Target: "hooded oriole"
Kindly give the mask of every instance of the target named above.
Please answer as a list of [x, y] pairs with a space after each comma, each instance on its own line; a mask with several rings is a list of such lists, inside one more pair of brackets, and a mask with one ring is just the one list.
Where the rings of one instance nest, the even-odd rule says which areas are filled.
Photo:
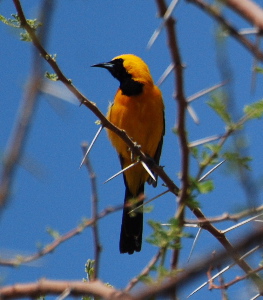
[[[110, 105], [107, 115], [108, 120], [121, 129], [125, 130], [128, 136], [139, 145], [144, 153], [154, 159], [158, 165], [162, 148], [165, 127], [164, 118], [164, 106], [161, 91], [154, 83], [148, 67], [143, 60], [136, 56], [131, 54], [125, 54], [113, 58], [110, 62], [93, 65], [93, 67], [101, 67], [107, 69], [120, 83], [112, 105]], [[144, 185], [146, 181], [156, 187], [156, 185], [141, 164], [137, 164], [123, 173], [124, 181], [126, 188], [124, 202], [126, 205], [123, 210], [122, 223], [119, 248], [121, 253], [127, 253], [131, 254], [135, 251], [139, 252], [141, 250], [143, 223], [143, 212], [136, 212], [136, 216], [129, 214], [131, 208], [126, 206], [128, 201], [144, 193]], [[129, 166], [133, 161], [131, 153], [123, 140], [110, 130], [108, 130], [108, 135], [111, 142], [118, 152], [122, 168]], [[142, 205], [142, 202], [136, 202], [136, 206]]]

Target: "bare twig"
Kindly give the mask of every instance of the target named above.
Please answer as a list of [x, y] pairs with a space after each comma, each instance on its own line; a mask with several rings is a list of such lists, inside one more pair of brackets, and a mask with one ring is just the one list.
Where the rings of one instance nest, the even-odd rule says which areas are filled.
[[[101, 246], [99, 237], [98, 222], [97, 223], [98, 217], [98, 196], [96, 180], [96, 175], [91, 164], [89, 159], [87, 155], [83, 163], [87, 167], [89, 174], [91, 182], [92, 196], [92, 219], [96, 220], [92, 226], [94, 242], [94, 261], [95, 259], [94, 267], [93, 280], [99, 279], [98, 278], [99, 266], [100, 260]], [[82, 146], [84, 157], [87, 150], [87, 144], [82, 144]]]
[[[36, 109], [37, 102], [41, 80], [43, 75], [41, 59], [38, 54], [37, 50], [33, 48], [32, 71], [22, 100], [21, 105], [12, 134], [10, 137], [4, 156], [2, 173], [0, 177], [0, 209], [2, 209], [8, 199], [12, 185], [15, 172], [17, 168], [17, 164], [22, 156], [23, 152], [31, 125], [32, 117]], [[40, 20], [45, 24], [40, 32], [40, 37], [43, 44], [45, 44], [48, 35], [49, 23], [52, 16], [54, 1], [50, 0], [45, 0], [42, 4]]]
[[158, 166], [155, 162], [141, 151], [137, 144], [133, 142], [131, 138], [130, 139], [123, 129], [121, 130], [115, 126], [110, 122], [108, 120], [97, 107], [96, 105], [87, 99], [84, 95], [80, 93], [72, 83], [72, 81], [66, 78], [53, 57], [46, 52], [36, 35], [34, 31], [27, 22], [22, 8], [19, 0], [13, 0], [17, 10], [18, 15], [21, 21], [21, 27], [27, 31], [31, 38], [34, 45], [38, 50], [41, 55], [52, 68], [56, 74], [58, 79], [75, 95], [77, 99], [97, 116], [100, 120], [102, 126], [112, 131], [118, 135], [128, 146], [135, 156], [139, 157], [141, 161], [145, 162], [165, 183], [171, 192], [178, 196], [179, 189], [170, 178], [164, 171], [162, 167]]
[[95, 280], [91, 282], [71, 281], [55, 281], [43, 279], [38, 282], [22, 284], [17, 284], [13, 286], [7, 286], [0, 288], [1, 299], [4, 300], [18, 298], [20, 299], [25, 298], [36, 298], [45, 295], [60, 295], [66, 291], [70, 291], [70, 295], [75, 297], [80, 296], [87, 296], [92, 295], [106, 299], [115, 299], [132, 300], [133, 298], [126, 293], [115, 289], [106, 285], [102, 282], [98, 280]]
[[258, 27], [262, 32], [263, 30], [263, 11], [262, 7], [261, 7], [254, 2], [250, 0], [241, 0], [243, 1], [237, 0], [224, 0], [224, 3], [244, 18], [251, 23], [256, 27]]
[[100, 219], [103, 218], [109, 214], [120, 210], [123, 209], [123, 205], [118, 205], [120, 206], [113, 207], [109, 207], [105, 209], [100, 213], [97, 216], [97, 218], [93, 218], [85, 221], [81, 224], [80, 225], [54, 240], [53, 242], [46, 246], [41, 250], [32, 255], [24, 257], [20, 256], [17, 258], [12, 259], [8, 260], [1, 260], [0, 258], [0, 265], [3, 266], [11, 267], [15, 267], [21, 264], [29, 263], [30, 262], [38, 259], [42, 257], [47, 254], [52, 253], [59, 245], [75, 236], [79, 234], [86, 228], [91, 226]]
[[[209, 266], [216, 266], [228, 260], [230, 256], [229, 251], [223, 251], [212, 257], [207, 257], [204, 259], [200, 259], [190, 266], [191, 267], [184, 268], [184, 270], [175, 276], [166, 281], [161, 284], [157, 284], [149, 287], [138, 293], [133, 297], [137, 300], [149, 299], [154, 296], [167, 295], [174, 291], [175, 285], [179, 289], [183, 288], [185, 284], [188, 284], [190, 280], [194, 279], [197, 276], [202, 272], [205, 272]], [[262, 243], [262, 237], [263, 239], [262, 231], [258, 231], [248, 235], [241, 241], [233, 246], [236, 250], [241, 252], [248, 248], [250, 248], [257, 243]], [[247, 274], [248, 278], [252, 279], [256, 275], [256, 279], [258, 277], [254, 272], [254, 270], [251, 270], [252, 273], [248, 272]], [[258, 280], [258, 286], [261, 287], [259, 294], [262, 294], [262, 286]]]
[[194, 224], [200, 224], [204, 222], [216, 223], [219, 222], [228, 221], [230, 220], [236, 222], [239, 220], [252, 214], [258, 213], [263, 211], [263, 206], [259, 206], [259, 207], [251, 209], [248, 209], [241, 212], [235, 214], [223, 213], [222, 215], [215, 217], [209, 217], [205, 220], [200, 219], [196, 220], [188, 220], [190, 219], [184, 220], [187, 222], [185, 223]]
[[[184, 215], [185, 203], [187, 199], [188, 195], [188, 189], [189, 183], [188, 178], [189, 156], [189, 151], [187, 138], [186, 136], [185, 119], [187, 107], [187, 103], [184, 91], [183, 64], [182, 64], [178, 45], [174, 19], [170, 15], [165, 24], [167, 35], [168, 43], [172, 62], [174, 66], [175, 78], [176, 96], [178, 109], [177, 122], [177, 128], [180, 145], [181, 155], [181, 168], [182, 178], [181, 176], [182, 187], [179, 195], [178, 204], [178, 209], [175, 218], [177, 218], [179, 222], [179, 225], [182, 229], [184, 222]], [[160, 16], [164, 17], [167, 11], [167, 6], [164, 0], [156, 0]], [[171, 264], [172, 269], [176, 269], [179, 257], [179, 249], [174, 249], [173, 256]], [[176, 237], [175, 244], [180, 243], [180, 237]]]
[[152, 268], [157, 262], [161, 256], [162, 254], [162, 249], [159, 249], [157, 253], [151, 260], [146, 267], [142, 270], [140, 274], [132, 279], [124, 290], [126, 292], [130, 291], [140, 280], [143, 277], [149, 274]]
[[[220, 12], [211, 5], [202, 0], [186, 0], [189, 2], [196, 5], [209, 14], [214, 18], [222, 25], [223, 25], [231, 35], [232, 36], [248, 50], [258, 59], [263, 62], [263, 52], [259, 50], [257, 46], [255, 45], [244, 36], [240, 34], [238, 30], [228, 21], [224, 18]], [[231, 1], [229, 0], [224, 2], [224, 3], [229, 2]], [[242, 2], [244, 1], [241, 1], [237, 0], [237, 1]]]

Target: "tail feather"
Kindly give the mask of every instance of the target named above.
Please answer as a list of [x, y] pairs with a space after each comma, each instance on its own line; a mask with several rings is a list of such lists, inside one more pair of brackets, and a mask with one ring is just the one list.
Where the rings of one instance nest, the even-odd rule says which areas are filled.
[[[135, 250], [140, 253], [142, 241], [143, 221], [143, 212], [138, 211], [133, 214], [129, 214], [130, 211], [135, 208], [127, 207], [124, 207], [123, 211], [122, 222], [120, 237], [120, 241], [119, 245], [120, 253], [124, 253], [133, 254]], [[124, 203], [125, 204], [130, 200], [137, 197], [144, 192], [144, 183], [140, 187], [136, 196], [132, 195], [127, 186], [126, 185], [126, 190], [125, 194]], [[137, 207], [142, 204], [142, 200], [141, 202], [136, 203], [135, 207]]]

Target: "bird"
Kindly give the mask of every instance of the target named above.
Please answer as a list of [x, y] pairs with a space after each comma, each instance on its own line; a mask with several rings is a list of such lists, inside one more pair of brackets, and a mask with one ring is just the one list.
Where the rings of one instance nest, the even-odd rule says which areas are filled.
[[[146, 63], [138, 56], [131, 54], [124, 54], [115, 57], [109, 62], [92, 65], [92, 67], [98, 67], [107, 69], [113, 77], [117, 79], [120, 84], [113, 101], [110, 105], [107, 114], [107, 119], [120, 129], [124, 130], [127, 134], [140, 148], [142, 152], [154, 160], [156, 164], [159, 164], [165, 130], [164, 106], [162, 94], [159, 88], [155, 85], [148, 67]], [[144, 187], [146, 181], [155, 187], [157, 184], [157, 175], [155, 182], [149, 175], [140, 162], [124, 172], [123, 177], [126, 190], [125, 191], [124, 204], [120, 236], [119, 249], [120, 253], [125, 253], [132, 254], [141, 251], [143, 226], [143, 212], [138, 209], [133, 215], [130, 211], [135, 208], [128, 204], [134, 199], [137, 199], [134, 204], [136, 208], [143, 203]], [[117, 151], [122, 169], [130, 165], [137, 159], [133, 157], [129, 148], [123, 140], [113, 132], [107, 129], [108, 136], [113, 146]]]

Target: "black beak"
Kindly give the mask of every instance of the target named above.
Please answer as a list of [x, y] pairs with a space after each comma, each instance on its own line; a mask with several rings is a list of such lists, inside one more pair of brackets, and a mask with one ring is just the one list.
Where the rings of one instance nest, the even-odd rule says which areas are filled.
[[97, 67], [104, 68], [108, 70], [110, 70], [114, 67], [114, 63], [110, 62], [105, 62], [107, 63], [102, 63], [93, 65], [90, 67]]

